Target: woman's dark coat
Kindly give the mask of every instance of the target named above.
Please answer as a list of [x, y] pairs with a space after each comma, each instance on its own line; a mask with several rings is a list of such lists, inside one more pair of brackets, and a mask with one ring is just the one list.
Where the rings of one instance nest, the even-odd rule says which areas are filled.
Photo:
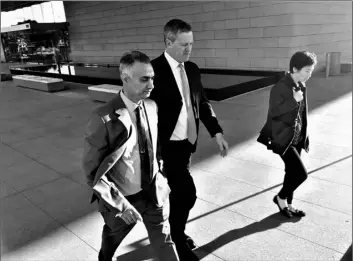
[[302, 147], [307, 153], [309, 150], [309, 141], [307, 133], [307, 113], [308, 115], [307, 96], [306, 89], [300, 81], [298, 87], [288, 72], [279, 82], [272, 87], [270, 94], [268, 115], [266, 124], [262, 129], [258, 138], [257, 141], [265, 145], [270, 150], [279, 155], [283, 155], [292, 143], [294, 135], [294, 131], [299, 108], [299, 103], [297, 103], [293, 96], [293, 88], [298, 88], [302, 90], [304, 97], [305, 109], [302, 121], [302, 133], [303, 139], [298, 146]]

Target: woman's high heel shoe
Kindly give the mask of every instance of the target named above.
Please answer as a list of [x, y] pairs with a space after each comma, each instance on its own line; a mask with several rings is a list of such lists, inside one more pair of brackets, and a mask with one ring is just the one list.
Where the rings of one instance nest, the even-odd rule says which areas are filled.
[[291, 213], [288, 207], [286, 207], [282, 209], [279, 204], [277, 199], [277, 195], [273, 198], [273, 202], [278, 206], [280, 212], [285, 216], [289, 218], [292, 218], [293, 216], [292, 211]]

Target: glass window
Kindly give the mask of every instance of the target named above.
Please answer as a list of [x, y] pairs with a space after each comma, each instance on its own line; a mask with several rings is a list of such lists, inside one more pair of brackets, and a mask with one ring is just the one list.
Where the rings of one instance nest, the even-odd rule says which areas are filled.
[[13, 11], [5, 12], [1, 12], [1, 28], [10, 26], [15, 25], [19, 22], [22, 22], [26, 20], [34, 20], [39, 23], [66, 22], [66, 17], [64, 8], [63, 1], [50, 1], [24, 8], [21, 8]]

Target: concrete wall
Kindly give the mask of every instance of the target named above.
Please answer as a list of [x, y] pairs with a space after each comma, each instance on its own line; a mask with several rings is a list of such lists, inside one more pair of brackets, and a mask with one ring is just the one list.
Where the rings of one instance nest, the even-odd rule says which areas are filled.
[[302, 2], [247, 2], [230, 1], [218, 2], [191, 1], [139, 2], [74, 2], [68, 1], [64, 2], [67, 19], [70, 23], [70, 33], [72, 53], [70, 58], [75, 61], [97, 63], [118, 63], [121, 55], [126, 51], [134, 49], [139, 49], [153, 58], [157, 56], [164, 50], [164, 46], [162, 33], [164, 24], [172, 18], [179, 18], [191, 23], [194, 31], [194, 38], [195, 42], [191, 59], [202, 68], [246, 69], [261, 70], [280, 70], [288, 68], [289, 58], [295, 51], [306, 49], [314, 52], [319, 56], [320, 65], [324, 64], [326, 52], [337, 51], [342, 52], [341, 62], [352, 61], [352, 2], [316, 2], [312, 1]]

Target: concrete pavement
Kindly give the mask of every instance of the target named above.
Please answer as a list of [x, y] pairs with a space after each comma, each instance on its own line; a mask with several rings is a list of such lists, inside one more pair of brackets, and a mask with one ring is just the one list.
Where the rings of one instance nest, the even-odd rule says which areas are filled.
[[[280, 215], [271, 198], [279, 191], [283, 178], [283, 164], [279, 157], [267, 151], [265, 147], [256, 142], [257, 135], [265, 121], [268, 105], [269, 87], [213, 104], [214, 109], [224, 129], [230, 148], [228, 157], [221, 159], [216, 144], [210, 137], [203, 126], [200, 131], [199, 147], [193, 158], [192, 172], [198, 191], [198, 199], [187, 225], [188, 234], [193, 237], [200, 247], [196, 252], [204, 261], [269, 260], [339, 260], [345, 255], [351, 258], [352, 230], [352, 73], [326, 79], [320, 72], [308, 81], [309, 113], [309, 127], [311, 146], [309, 154], [304, 153], [303, 158], [310, 174], [308, 179], [295, 193], [295, 205], [305, 210], [308, 215], [301, 219], [286, 219]], [[62, 92], [48, 93], [16, 87], [10, 82], [1, 82], [0, 95], [0, 108], [1, 232], [1, 260], [97, 260], [103, 222], [95, 206], [89, 204], [91, 193], [80, 170], [80, 162], [84, 129], [91, 110], [99, 104], [89, 100], [85, 85], [67, 83], [68, 89]], [[153, 260], [146, 232], [142, 224], [138, 224], [117, 252], [118, 260], [132, 261]]]

